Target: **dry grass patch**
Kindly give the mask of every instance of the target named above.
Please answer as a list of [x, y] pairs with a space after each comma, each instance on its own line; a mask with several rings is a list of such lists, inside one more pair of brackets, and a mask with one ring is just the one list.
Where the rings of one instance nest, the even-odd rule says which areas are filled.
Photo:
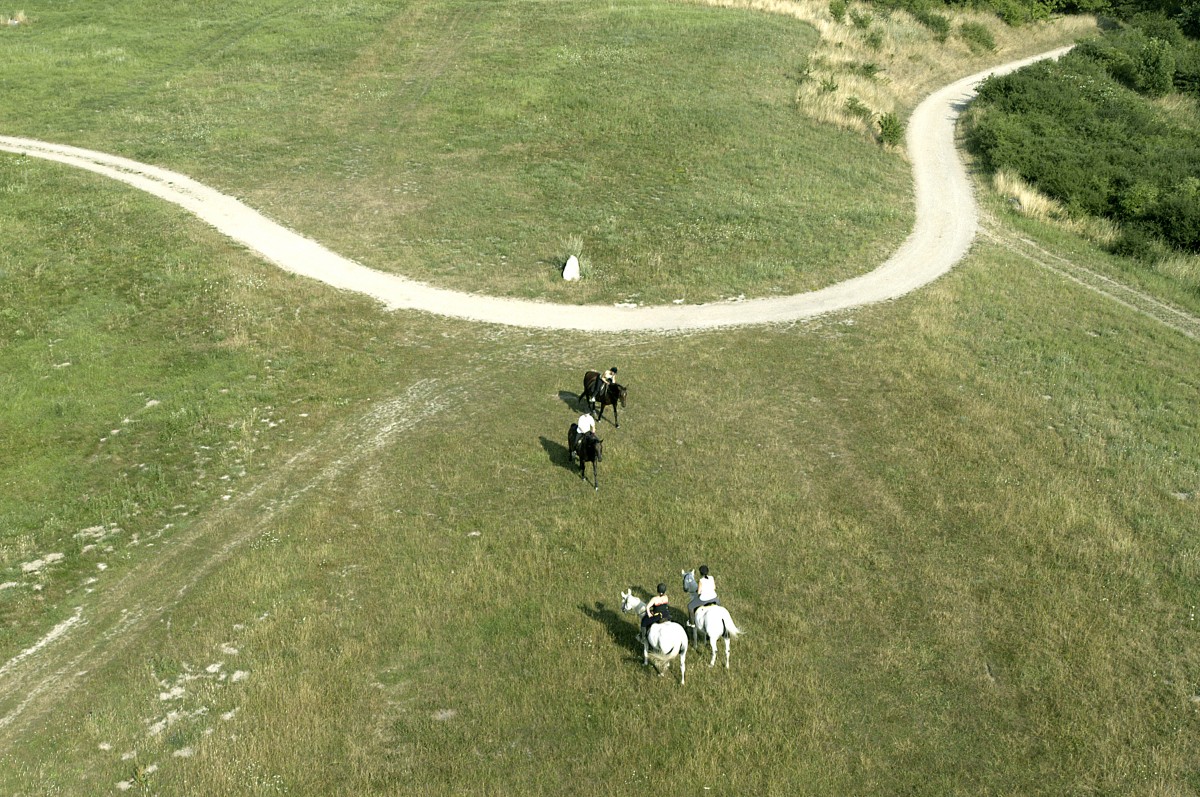
[[1098, 245], [1108, 247], [1115, 243], [1120, 236], [1119, 225], [1108, 219], [1095, 217], [1073, 218], [1061, 203], [1043, 194], [1014, 172], [1003, 169], [994, 174], [992, 180], [993, 187], [998, 194], [1007, 200], [1012, 208], [1022, 215], [1041, 222], [1052, 223]]
[[[821, 35], [796, 95], [796, 106], [808, 117], [873, 136], [878, 132], [871, 120], [847, 104], [854, 97], [876, 116], [892, 112], [904, 117], [933, 86], [997, 62], [1045, 51], [1097, 30], [1095, 18], [1077, 15], [1018, 27], [1009, 26], [991, 14], [966, 10], [940, 9], [950, 20], [953, 33], [944, 41], [905, 11], [883, 9], [864, 3], [847, 3], [845, 18], [840, 22], [830, 11], [830, 3], [819, 0], [700, 0], [705, 4], [789, 15], [812, 25]], [[997, 47], [989, 52], [958, 34], [964, 23], [990, 31]]]
[[1200, 290], [1200, 256], [1180, 253], [1166, 257], [1155, 264], [1155, 271], [1174, 280], [1176, 280], [1194, 290]]
[[1066, 210], [1058, 201], [1044, 195], [1017, 174], [1010, 170], [1002, 169], [993, 174], [993, 187], [1002, 196], [1008, 200], [1011, 206], [1023, 215], [1041, 221], [1062, 221], [1068, 218]]
[[18, 11], [11, 15], [0, 14], [0, 26], [7, 27], [15, 27], [21, 25], [28, 24], [30, 20], [24, 11]]

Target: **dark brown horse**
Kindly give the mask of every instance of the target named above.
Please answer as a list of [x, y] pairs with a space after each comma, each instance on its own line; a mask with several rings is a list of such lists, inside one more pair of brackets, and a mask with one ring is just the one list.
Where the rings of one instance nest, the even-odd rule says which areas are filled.
[[[581, 478], [586, 480], [586, 463], [590, 461], [593, 465], [593, 475], [594, 489], [598, 490], [598, 462], [602, 460], [602, 440], [592, 432], [586, 433], [579, 441], [577, 424], [572, 423], [568, 432], [568, 453], [573, 463], [577, 456], [581, 470]], [[578, 452], [575, 446], [579, 443]]]
[[[595, 404], [600, 403], [600, 412], [597, 418], [597, 422], [603, 418], [605, 406], [613, 406], [614, 426], [619, 428], [619, 419], [616, 406], [625, 407], [627, 391], [626, 387], [614, 382], [611, 386], [601, 380], [601, 374], [596, 371], [587, 371], [584, 376], [584, 390], [579, 397], [579, 402], [586, 402], [589, 413], [595, 414]], [[599, 393], [596, 393], [598, 381]]]

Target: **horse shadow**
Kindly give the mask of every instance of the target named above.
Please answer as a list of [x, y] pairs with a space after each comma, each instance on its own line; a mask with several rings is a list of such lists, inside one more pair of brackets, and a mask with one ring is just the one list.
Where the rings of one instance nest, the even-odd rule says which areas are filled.
[[550, 461], [573, 472], [578, 470], [578, 465], [572, 461], [566, 446], [541, 436], [539, 440]]
[[604, 602], [598, 601], [592, 607], [582, 603], [579, 608], [583, 614], [604, 626], [613, 642], [617, 645], [629, 651], [631, 655], [629, 660], [635, 660], [640, 664], [642, 660], [642, 646], [639, 636], [639, 626], [635, 617], [632, 623], [627, 620], [620, 611], [611, 609]]
[[558, 393], [558, 398], [571, 409], [576, 410], [583, 409], [582, 404], [579, 400], [579, 394], [568, 390], [560, 390]]

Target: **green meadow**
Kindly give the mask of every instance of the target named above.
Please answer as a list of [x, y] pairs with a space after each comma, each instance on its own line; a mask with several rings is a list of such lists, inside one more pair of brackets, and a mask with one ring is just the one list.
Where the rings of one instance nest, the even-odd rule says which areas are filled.
[[[1186, 795], [1200, 792], [1200, 432], [1196, 338], [1070, 275], [1099, 274], [1200, 316], [1195, 292], [1141, 276], [1064, 231], [1019, 217], [979, 185], [987, 233], [950, 275], [898, 301], [801, 323], [689, 335], [546, 333], [398, 312], [269, 267], [175, 207], [97, 175], [0, 153], [0, 793], [13, 795], [1034, 794]], [[911, 176], [903, 156], [853, 132], [805, 120], [784, 69], [817, 44], [814, 29], [789, 17], [676, 3], [447, 3], [146, 4], [25, 6], [28, 23], [0, 31], [0, 131], [126, 155], [188, 173], [367, 265], [462, 289], [579, 302], [694, 300], [810, 289], [872, 268], [909, 231]], [[689, 652], [687, 685], [642, 666], [634, 618], [620, 614], [620, 591], [665, 582], [679, 611], [679, 571], [707, 562], [739, 627], [730, 669], [708, 668], [706, 644]], [[565, 440], [584, 370], [616, 364], [630, 393], [618, 430], [606, 422], [598, 492], [566, 462]], [[590, 271], [576, 289], [558, 285], [555, 261], [569, 236], [580, 236]]]
[[[6, 134], [61, 139], [193, 174], [363, 264], [456, 288], [565, 301], [697, 302], [725, 297], [797, 292], [867, 271], [903, 239], [912, 220], [905, 163], [854, 133], [822, 131], [795, 108], [795, 68], [817, 41], [813, 28], [783, 16], [674, 3], [448, 2], [444, 4], [357, 2], [315, 8], [301, 3], [175, 4], [168, 15], [157, 4], [125, 3], [107, 15], [80, 17], [80, 7], [47, 5], [27, 28], [6, 32]], [[587, 282], [564, 288], [558, 274], [571, 239], [580, 240]]]

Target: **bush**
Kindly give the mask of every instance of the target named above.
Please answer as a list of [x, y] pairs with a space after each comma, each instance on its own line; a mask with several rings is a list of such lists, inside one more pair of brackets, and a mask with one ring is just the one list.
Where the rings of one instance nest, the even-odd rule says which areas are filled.
[[873, 115], [872, 111], [856, 96], [850, 96], [845, 102], [843, 108], [844, 112], [849, 115], [861, 118], [865, 121], [870, 119]]
[[996, 45], [994, 37], [990, 30], [984, 24], [973, 22], [963, 22], [959, 29], [959, 35], [967, 44], [972, 51], [995, 51]]
[[1149, 219], [1161, 233], [1167, 242], [1178, 249], [1193, 253], [1200, 253], [1200, 192], [1189, 194], [1183, 191], [1176, 191], [1159, 201], [1155, 208], [1149, 215]]
[[915, 19], [921, 24], [927, 28], [934, 34], [934, 38], [939, 42], [945, 42], [951, 31], [951, 22], [949, 18], [944, 15], [927, 10], [921, 9], [913, 12]]
[[1122, 229], [1121, 235], [1111, 248], [1113, 254], [1138, 260], [1144, 262], [1152, 262], [1158, 259], [1164, 253], [1162, 244], [1148, 227], [1134, 224]]
[[967, 140], [987, 170], [1010, 169], [1041, 192], [1065, 206], [1071, 214], [1109, 218], [1121, 222], [1124, 232], [1113, 249], [1120, 254], [1148, 259], [1168, 245], [1187, 252], [1200, 252], [1200, 143], [1194, 130], [1167, 121], [1152, 102], [1119, 84], [1109, 70], [1119, 70], [1131, 63], [1124, 48], [1094, 49], [1090, 52], [1068, 55], [1056, 63], [1042, 62], [1011, 74], [986, 80], [964, 121]]
[[813, 69], [810, 59], [806, 56], [802, 56], [800, 60], [793, 71], [792, 76], [796, 82], [802, 84], [806, 82], [811, 78]]
[[846, 0], [832, 0], [829, 4], [829, 11], [834, 20], [839, 23], [843, 22], [847, 13], [847, 4]]
[[1173, 82], [1176, 90], [1182, 93], [1191, 94], [1200, 99], [1200, 43], [1189, 43], [1176, 51], [1176, 69]]
[[1163, 96], [1173, 90], [1176, 68], [1175, 47], [1163, 39], [1148, 36], [1140, 29], [1128, 28], [1121, 31], [1080, 43], [1076, 49], [1079, 56], [1088, 58], [1101, 65], [1114, 79], [1133, 90], [1151, 97]]
[[1200, 0], [1186, 0], [1181, 5], [1180, 11], [1177, 17], [1180, 26], [1183, 32], [1187, 35], [1196, 38], [1200, 38]]
[[1117, 203], [1120, 216], [1126, 219], [1135, 219], [1149, 215], [1155, 208], [1159, 201], [1160, 191], [1157, 185], [1141, 179], [1135, 181], [1125, 189], [1119, 192]]
[[1172, 48], [1180, 48], [1186, 46], [1187, 40], [1178, 23], [1170, 18], [1160, 11], [1136, 13], [1129, 21], [1130, 26], [1140, 31], [1150, 38], [1159, 39], [1171, 45]]
[[905, 125], [895, 113], [889, 112], [881, 115], [877, 121], [879, 129], [880, 139], [885, 145], [894, 146], [900, 146], [903, 142], [905, 130]]
[[850, 71], [871, 80], [876, 80], [880, 71], [880, 67], [875, 63], [863, 63], [859, 64], [848, 64]]

